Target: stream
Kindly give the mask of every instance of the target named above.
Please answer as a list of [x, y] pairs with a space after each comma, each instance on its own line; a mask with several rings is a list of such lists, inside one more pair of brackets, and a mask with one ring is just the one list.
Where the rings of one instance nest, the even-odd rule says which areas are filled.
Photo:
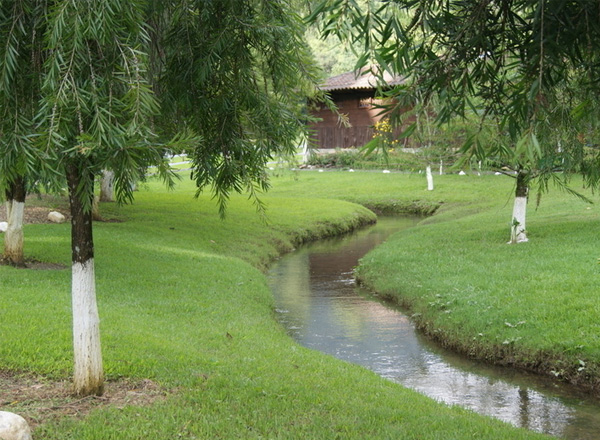
[[396, 305], [381, 300], [356, 286], [352, 272], [360, 258], [394, 232], [412, 227], [417, 219], [401, 218], [380, 218], [377, 224], [349, 235], [321, 241], [304, 246], [283, 257], [273, 265], [269, 273], [269, 282], [275, 298], [278, 318], [292, 336], [302, 345], [368, 368], [382, 376], [442, 402], [459, 405], [485, 415], [492, 416], [521, 427], [573, 440], [600, 439], [600, 402], [565, 385], [558, 384], [545, 378], [507, 368], [498, 368], [467, 359], [442, 349], [417, 333], [409, 318]]

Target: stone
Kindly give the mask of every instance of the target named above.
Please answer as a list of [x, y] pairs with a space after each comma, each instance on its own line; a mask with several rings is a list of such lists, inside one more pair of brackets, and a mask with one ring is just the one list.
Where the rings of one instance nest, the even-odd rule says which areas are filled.
[[59, 212], [55, 211], [53, 211], [48, 214], [48, 220], [54, 223], [64, 223], [66, 220], [65, 216]]
[[0, 222], [0, 233], [6, 232], [8, 228], [8, 223], [6, 222]]
[[30, 428], [26, 420], [22, 417], [16, 414], [9, 412], [0, 411], [0, 440], [32, 440]]

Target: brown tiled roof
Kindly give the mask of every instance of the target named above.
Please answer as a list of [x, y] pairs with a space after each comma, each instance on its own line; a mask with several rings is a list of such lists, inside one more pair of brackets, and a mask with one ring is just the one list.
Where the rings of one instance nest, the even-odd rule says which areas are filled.
[[[378, 78], [370, 72], [363, 71], [359, 73], [352, 71], [331, 77], [321, 86], [321, 90], [326, 91], [350, 90], [365, 89], [363, 90], [375, 89], [378, 84]], [[385, 85], [390, 86], [398, 85], [403, 83], [404, 79], [400, 77], [394, 77], [385, 71], [384, 76]]]

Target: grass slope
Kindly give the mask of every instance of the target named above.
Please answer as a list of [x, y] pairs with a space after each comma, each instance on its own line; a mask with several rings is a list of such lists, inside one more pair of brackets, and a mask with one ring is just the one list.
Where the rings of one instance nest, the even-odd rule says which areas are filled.
[[[526, 439], [543, 437], [463, 410], [442, 405], [381, 378], [361, 368], [303, 348], [294, 343], [273, 319], [273, 301], [260, 268], [282, 251], [291, 249], [299, 241], [339, 232], [373, 219], [372, 214], [358, 205], [333, 200], [284, 197], [281, 193], [266, 197], [269, 208], [269, 224], [262, 223], [247, 199], [233, 198], [227, 220], [219, 222], [213, 202], [208, 197], [192, 200], [193, 189], [186, 183], [175, 193], [166, 193], [154, 185], [138, 194], [134, 206], [103, 205], [104, 214], [124, 218], [123, 223], [99, 223], [95, 226], [97, 286], [106, 373], [111, 380], [121, 377], [150, 378], [173, 392], [166, 400], [147, 407], [100, 408], [82, 420], [66, 419], [44, 423], [35, 430], [35, 438], [44, 439], [231, 439], [235, 438], [254, 439], [387, 439]], [[0, 370], [24, 371], [61, 379], [71, 375], [69, 271], [29, 271], [0, 266], [0, 289], [4, 306], [0, 308]], [[36, 259], [69, 264], [69, 225], [27, 225], [26, 230], [26, 253]], [[0, 409], [12, 410], [11, 403]]]
[[561, 378], [598, 392], [600, 380], [600, 336], [598, 320], [600, 313], [600, 287], [597, 243], [600, 217], [597, 207], [586, 206], [580, 200], [555, 192], [545, 198], [537, 211], [531, 213], [527, 224], [530, 243], [507, 246], [508, 229], [506, 219], [510, 219], [510, 207], [490, 209], [474, 212], [469, 208], [457, 210], [432, 222], [426, 222], [409, 233], [399, 234], [363, 261], [360, 276], [375, 289], [410, 307], [416, 314], [417, 321], [424, 330], [449, 346], [473, 356], [505, 364], [511, 364]]

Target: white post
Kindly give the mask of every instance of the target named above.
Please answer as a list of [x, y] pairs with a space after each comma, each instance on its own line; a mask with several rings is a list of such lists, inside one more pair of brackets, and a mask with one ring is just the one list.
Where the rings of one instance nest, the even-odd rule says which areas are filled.
[[308, 162], [309, 156], [308, 142], [307, 141], [303, 141], [302, 146], [302, 163], [305, 164]]

